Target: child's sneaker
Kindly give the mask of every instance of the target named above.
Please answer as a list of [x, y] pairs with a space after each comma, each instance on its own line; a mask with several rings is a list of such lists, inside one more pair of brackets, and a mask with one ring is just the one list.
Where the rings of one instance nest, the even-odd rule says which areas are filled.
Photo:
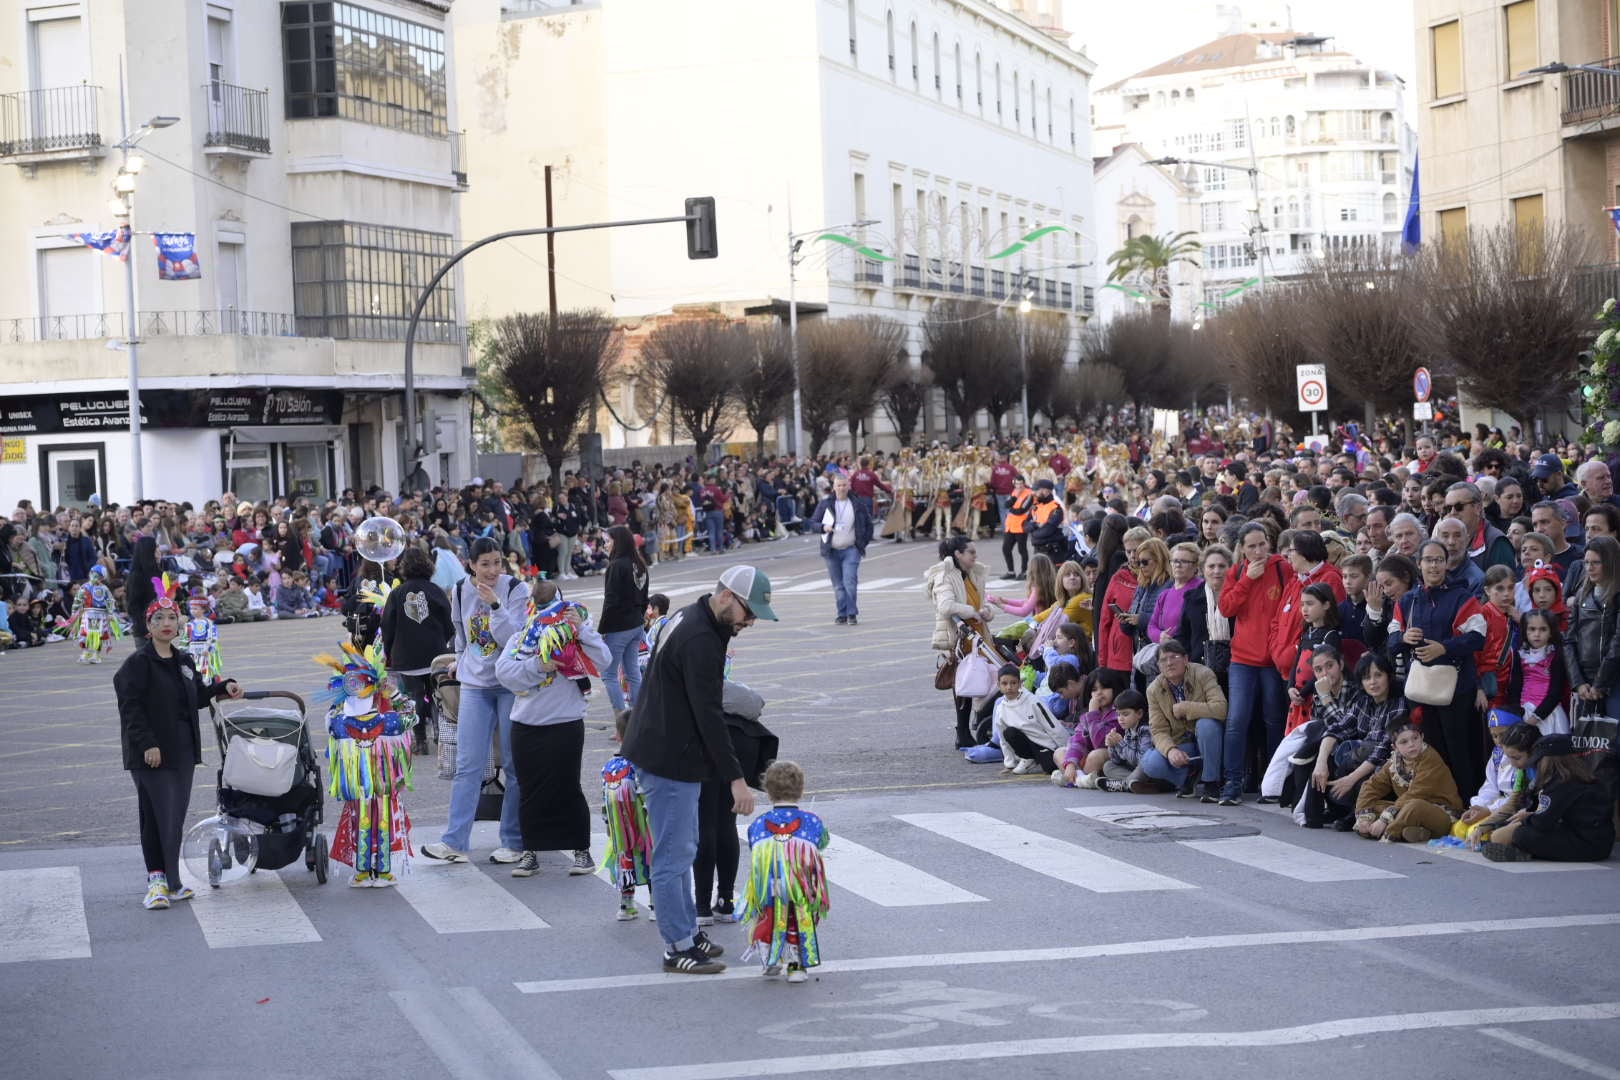
[[372, 875], [368, 872], [357, 872], [354, 876], [350, 883], [350, 888], [370, 888], [372, 885]]
[[723, 923], [732, 923], [738, 921], [733, 899], [724, 898], [717, 901], [712, 908], [715, 921]]
[[397, 884], [395, 876], [391, 873], [378, 873], [373, 875], [371, 883], [373, 888], [387, 888], [392, 887]]
[[195, 895], [194, 891], [191, 887], [182, 885], [180, 888], [170, 890], [169, 895], [171, 902], [185, 901], [193, 899]]
[[1062, 769], [1056, 769], [1051, 773], [1050, 780], [1053, 785], [1061, 787], [1070, 786], [1066, 780]]
[[801, 984], [807, 981], [807, 971], [796, 962], [788, 963], [786, 981], [791, 984]]
[[638, 918], [638, 911], [633, 897], [627, 897], [622, 899], [616, 914], [616, 921], [632, 921]]
[[1089, 790], [1099, 790], [1101, 781], [1099, 774], [1080, 773], [1076, 778], [1074, 788]]
[[1040, 769], [1039, 763], [1033, 759], [1021, 758], [1011, 770], [1014, 774], [1022, 775], [1041, 770]]
[[785, 969], [785, 965], [781, 962], [773, 964], [766, 963], [762, 968], [761, 975], [767, 978], [772, 978], [781, 975]]
[[150, 910], [157, 910], [168, 909], [171, 903], [166, 878], [160, 876], [149, 879], [148, 889], [142, 903], [143, 908]]

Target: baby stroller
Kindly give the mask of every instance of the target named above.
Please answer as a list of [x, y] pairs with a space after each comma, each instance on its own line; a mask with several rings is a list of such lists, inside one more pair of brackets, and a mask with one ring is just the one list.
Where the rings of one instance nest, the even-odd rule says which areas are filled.
[[[445, 780], [453, 780], [456, 772], [458, 737], [460, 683], [448, 671], [458, 657], [454, 653], [436, 656], [431, 663], [428, 677], [437, 718], [438, 776]], [[492, 748], [484, 769], [475, 820], [499, 820], [505, 790], [502, 774], [503, 762], [498, 729], [492, 733]]]
[[[247, 865], [250, 871], [285, 868], [302, 854], [306, 868], [324, 885], [328, 876], [328, 838], [316, 831], [323, 820], [324, 791], [321, 770], [307, 731], [305, 702], [296, 694], [284, 691], [249, 691], [240, 700], [220, 699], [210, 704], [210, 716], [222, 760], [218, 773], [218, 817], [206, 820], [192, 831], [201, 834], [197, 847], [206, 844], [207, 878], [216, 889], [233, 864]], [[290, 706], [266, 704], [285, 700]]]

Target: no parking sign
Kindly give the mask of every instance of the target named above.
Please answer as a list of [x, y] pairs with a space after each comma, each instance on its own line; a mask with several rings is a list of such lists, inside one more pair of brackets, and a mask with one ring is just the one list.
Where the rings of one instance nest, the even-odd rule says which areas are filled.
[[1328, 407], [1328, 400], [1325, 365], [1315, 364], [1301, 364], [1296, 366], [1298, 409], [1303, 412], [1313, 412], [1326, 411]]

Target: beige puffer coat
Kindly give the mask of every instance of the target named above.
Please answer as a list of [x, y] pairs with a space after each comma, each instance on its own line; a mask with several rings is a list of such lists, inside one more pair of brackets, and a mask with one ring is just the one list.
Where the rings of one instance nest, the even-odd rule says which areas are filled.
[[[947, 652], [953, 649], [958, 634], [952, 618], [972, 619], [979, 616], [979, 611], [968, 605], [966, 588], [962, 573], [958, 570], [952, 557], [948, 556], [940, 562], [932, 565], [924, 572], [925, 592], [934, 607], [936, 618], [930, 646], [937, 651]], [[986, 596], [986, 573], [982, 564], [976, 563], [969, 572], [983, 604]]]

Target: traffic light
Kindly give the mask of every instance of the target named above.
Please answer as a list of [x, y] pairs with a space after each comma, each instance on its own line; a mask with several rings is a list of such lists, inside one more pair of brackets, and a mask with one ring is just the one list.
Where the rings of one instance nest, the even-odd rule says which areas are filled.
[[689, 259], [712, 259], [718, 256], [715, 203], [714, 197], [686, 198], [685, 205], [688, 255]]

